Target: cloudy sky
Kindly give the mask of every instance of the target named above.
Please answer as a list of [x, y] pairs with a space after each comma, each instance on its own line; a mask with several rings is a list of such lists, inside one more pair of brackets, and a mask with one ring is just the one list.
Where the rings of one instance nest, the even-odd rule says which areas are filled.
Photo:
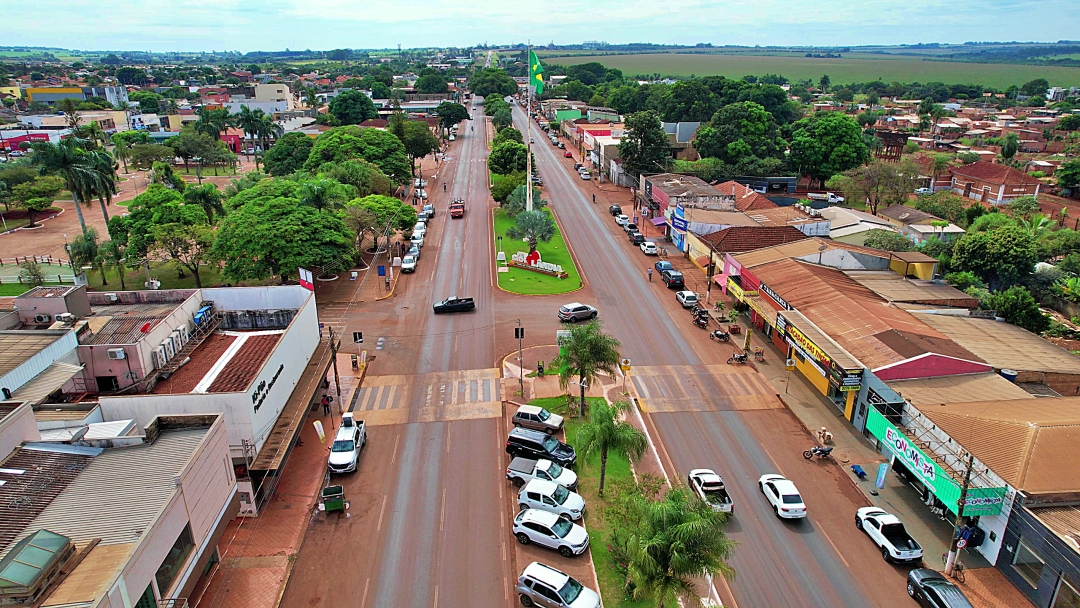
[[1080, 38], [1078, 0], [860, 0], [556, 0], [521, 2], [502, 0], [202, 0], [2, 0], [4, 32], [0, 45], [53, 46], [86, 50], [143, 50], [160, 51], [317, 49], [431, 46], [464, 46], [481, 43], [497, 44], [530, 40], [535, 44], [572, 44], [587, 40], [692, 44], [700, 42], [747, 45], [845, 45], [1018, 40], [1052, 41]]

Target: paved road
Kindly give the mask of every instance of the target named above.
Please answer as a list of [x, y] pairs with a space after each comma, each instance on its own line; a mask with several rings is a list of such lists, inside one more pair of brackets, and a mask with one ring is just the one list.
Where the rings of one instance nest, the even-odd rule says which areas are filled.
[[[740, 544], [732, 563], [739, 574], [731, 586], [738, 606], [850, 606], [885, 605], [890, 601], [852, 582], [853, 574], [843, 560], [855, 555], [871, 560], [869, 570], [884, 569], [896, 591], [882, 594], [898, 602], [903, 590], [901, 574], [884, 565], [864, 538], [845, 543], [845, 557], [839, 554], [820, 520], [830, 512], [838, 531], [861, 504], [850, 485], [835, 473], [836, 467], [796, 470], [791, 455], [805, 447], [763, 444], [763, 437], [782, 442], [781, 430], [789, 435], [789, 441], [806, 442], [800, 427], [785, 409], [740, 411], [740, 397], [723, 400], [717, 396], [733, 393], [724, 373], [695, 373], [693, 394], [668, 400], [668, 412], [647, 415], [650, 425], [668, 451], [669, 462], [683, 475], [691, 468], [707, 466], [721, 470], [735, 494], [736, 516], [728, 531]], [[621, 354], [632, 359], [635, 366], [687, 366], [686, 373], [725, 359], [729, 350], [707, 347], [703, 357], [694, 346], [702, 332], [690, 326], [688, 315], [671, 315], [675, 307], [659, 298], [674, 299], [661, 284], [646, 281], [645, 270], [655, 259], [636, 254], [613, 228], [605, 206], [591, 203], [563, 161], [561, 151], [539, 142], [533, 148], [554, 209], [576, 252], [608, 331], [622, 342]], [[779, 520], [769, 513], [755, 483], [761, 474], [781, 471], [801, 485], [813, 512], [808, 520], [794, 525]], [[521, 108], [515, 106], [515, 123], [524, 133], [526, 116]], [[685, 377], [677, 371], [663, 379], [667, 385], [678, 385]]]

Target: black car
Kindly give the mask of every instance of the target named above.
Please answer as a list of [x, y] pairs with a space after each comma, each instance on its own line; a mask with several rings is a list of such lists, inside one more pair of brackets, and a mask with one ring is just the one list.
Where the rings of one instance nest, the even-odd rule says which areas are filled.
[[628, 234], [629, 240], [635, 246], [639, 245], [645, 241], [645, 237], [639, 232], [632, 232]]
[[475, 303], [473, 298], [460, 298], [452, 296], [444, 300], [433, 305], [433, 310], [435, 314], [458, 312], [465, 312], [475, 310]]
[[608, 210], [611, 216], [616, 216], [622, 214], [621, 206], [617, 205], [611, 205]]
[[562, 466], [572, 468], [576, 462], [575, 449], [540, 431], [516, 427], [510, 431], [506, 443], [506, 452], [513, 458], [520, 457], [534, 459], [544, 459], [552, 461]]
[[662, 271], [661, 276], [662, 281], [666, 284], [669, 289], [682, 289], [685, 285], [683, 276], [680, 271], [672, 269]]
[[908, 576], [907, 591], [910, 596], [924, 606], [932, 608], [973, 608], [971, 604], [959, 588], [950, 582], [939, 573], [933, 570], [924, 568], [919, 568], [910, 571]]

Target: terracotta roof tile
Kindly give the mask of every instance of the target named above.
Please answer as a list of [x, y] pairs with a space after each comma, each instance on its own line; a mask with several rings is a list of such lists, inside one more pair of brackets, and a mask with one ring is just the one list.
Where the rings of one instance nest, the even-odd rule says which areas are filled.
[[212, 393], [233, 392], [246, 390], [258, 373], [280, 339], [281, 334], [255, 335], [248, 337], [243, 345], [219, 374], [206, 392]]
[[735, 206], [738, 211], [747, 211], [767, 209], [777, 207], [778, 205], [763, 195], [735, 181], [728, 181], [712, 186], [723, 194], [727, 194], [735, 196]]
[[157, 383], [152, 392], [156, 394], [179, 394], [191, 392], [206, 375], [232, 343], [236, 340], [235, 336], [223, 334], [212, 334], [190, 354], [191, 361], [178, 369], [168, 378]]
[[809, 238], [795, 227], [785, 226], [733, 226], [702, 236], [701, 240], [712, 247], [714, 251], [724, 253], [738, 253], [792, 242]]
[[955, 176], [959, 176], [982, 180], [998, 184], [1015, 185], [1028, 184], [1032, 185], [1042, 183], [1021, 171], [1002, 164], [981, 161], [959, 167], [950, 167], [949, 171]]

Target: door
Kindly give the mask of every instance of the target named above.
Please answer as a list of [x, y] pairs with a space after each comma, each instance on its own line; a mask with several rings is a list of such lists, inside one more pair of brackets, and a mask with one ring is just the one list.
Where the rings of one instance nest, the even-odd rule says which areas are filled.
[[115, 376], [97, 376], [96, 380], [98, 392], [114, 392], [119, 389], [117, 377]]

